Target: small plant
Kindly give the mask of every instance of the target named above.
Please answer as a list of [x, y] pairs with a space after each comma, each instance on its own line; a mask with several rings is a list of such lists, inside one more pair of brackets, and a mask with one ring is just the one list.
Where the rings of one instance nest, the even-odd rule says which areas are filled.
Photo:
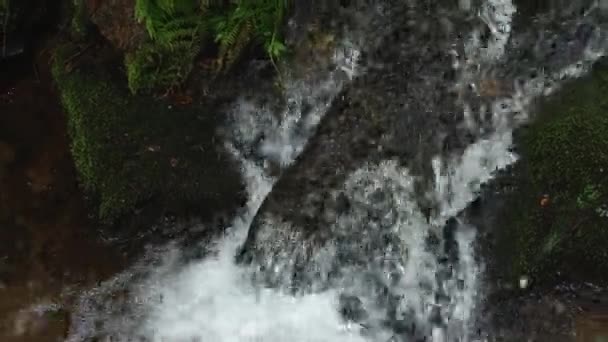
[[172, 88], [182, 83], [188, 76], [192, 68], [193, 61], [199, 51], [204, 34], [202, 15], [197, 0], [137, 0], [135, 10], [136, 18], [145, 25], [151, 41], [127, 55], [125, 61], [130, 90], [134, 93], [143, 91], [148, 92], [163, 88]]
[[187, 47], [192, 48], [200, 38], [202, 31], [202, 26], [203, 22], [202, 17], [197, 1], [193, 0], [136, 0], [135, 15], [139, 21], [144, 23], [151, 39], [161, 47], [171, 49], [183, 47]]
[[587, 184], [583, 191], [577, 198], [577, 204], [580, 209], [586, 209], [591, 208], [597, 205], [597, 203], [601, 196], [598, 185], [593, 185]]
[[261, 0], [259, 1], [238, 1], [235, 7], [229, 11], [215, 15], [211, 20], [216, 42], [220, 44], [220, 57], [221, 68], [228, 69], [236, 60], [248, 44], [256, 40], [262, 43], [265, 51], [276, 69], [276, 61], [282, 57], [287, 50], [282, 40], [281, 29], [288, 6], [288, 0]]
[[168, 49], [160, 48], [152, 44], [145, 44], [134, 52], [127, 54], [125, 61], [129, 88], [133, 94], [150, 92], [160, 88], [173, 88], [179, 86], [189, 74], [192, 68], [192, 61], [195, 56], [195, 51], [185, 47], [180, 48]]

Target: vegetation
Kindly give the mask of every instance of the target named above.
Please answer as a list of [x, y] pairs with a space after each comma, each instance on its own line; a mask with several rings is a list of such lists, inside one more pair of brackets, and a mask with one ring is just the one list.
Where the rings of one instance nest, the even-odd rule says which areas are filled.
[[147, 93], [162, 88], [174, 88], [178, 86], [185, 80], [192, 70], [192, 62], [196, 53], [193, 49], [188, 48], [172, 49], [160, 48], [150, 43], [146, 43], [137, 50], [126, 55], [126, 65], [129, 88], [134, 95], [140, 92]]
[[547, 279], [558, 271], [576, 276], [605, 280], [608, 273], [608, 223], [604, 206], [608, 204], [608, 96], [608, 67], [604, 61], [587, 79], [575, 81], [544, 105], [539, 119], [524, 131], [521, 143], [523, 158], [520, 174], [522, 184], [507, 210], [513, 212], [513, 228], [516, 254], [515, 272], [531, 274], [541, 279]]
[[84, 38], [88, 30], [88, 24], [87, 20], [85, 0], [72, 0], [73, 2], [72, 6], [73, 6], [72, 20], [71, 23], [72, 31], [77, 37]]
[[250, 44], [257, 42], [262, 44], [270, 59], [276, 68], [276, 60], [282, 56], [286, 50], [281, 38], [281, 30], [288, 4], [287, 0], [231, 1], [204, 1], [200, 3], [196, 0], [137, 0], [135, 10], [136, 18], [144, 24], [152, 41], [126, 56], [126, 61], [130, 89], [134, 93], [141, 91], [147, 92], [155, 89], [172, 88], [182, 83], [188, 76], [192, 68], [193, 61], [208, 38], [213, 38], [219, 49], [214, 74], [226, 73], [239, 59]]
[[135, 15], [140, 22], [144, 23], [152, 42], [146, 43], [137, 50], [129, 53], [126, 57], [127, 74], [131, 91], [135, 93], [142, 91], [147, 92], [161, 88], [174, 88], [183, 82], [190, 73], [194, 59], [199, 52], [204, 31], [202, 17], [197, 1], [191, 0], [136, 0]]
[[169, 48], [176, 48], [182, 44], [189, 48], [197, 40], [202, 31], [201, 28], [203, 22], [201, 19], [202, 13], [198, 13], [199, 7], [196, 0], [137, 0], [135, 7], [135, 16], [141, 22], [145, 23], [146, 28], [151, 38], [161, 46]]
[[286, 46], [282, 43], [281, 30], [288, 5], [288, 0], [270, 0], [248, 1], [240, 0], [231, 8], [227, 11], [218, 13], [210, 18], [215, 39], [220, 45], [220, 68], [226, 70], [233, 64], [249, 42], [256, 40], [262, 42], [265, 50], [272, 62], [276, 67], [276, 59], [280, 58], [286, 51]]
[[[219, 117], [200, 107], [189, 95], [170, 94], [187, 80], [193, 69], [194, 61], [202, 51], [215, 62], [209, 80], [229, 72], [242, 56], [256, 48], [265, 51], [273, 65], [286, 52], [281, 33], [288, 7], [287, 0], [135, 0], [134, 16], [145, 28], [144, 40], [137, 38], [119, 57], [109, 44], [91, 44], [94, 32], [89, 25], [117, 25], [113, 20], [89, 20], [85, 0], [68, 0], [73, 41], [57, 48], [52, 69], [67, 114], [72, 156], [83, 187], [98, 204], [98, 217], [109, 224], [133, 210], [157, 206], [170, 209], [198, 210], [202, 204], [209, 210], [225, 204], [219, 194], [240, 194], [239, 178], [224, 152], [218, 152], [212, 137]], [[150, 95], [160, 91], [170, 95], [161, 100]], [[125, 30], [124, 35], [141, 34], [133, 30]], [[168, 103], [173, 96], [181, 104]], [[118, 32], [113, 26], [105, 31]]]
[[[211, 138], [215, 125], [213, 115], [205, 114], [202, 109], [194, 106], [187, 110], [174, 107], [168, 103], [156, 101], [148, 97], [131, 95], [125, 80], [115, 76], [116, 63], [101, 63], [97, 60], [81, 61], [77, 67], [71, 64], [72, 57], [78, 54], [77, 47], [70, 44], [57, 49], [52, 70], [60, 91], [62, 100], [68, 116], [68, 127], [72, 142], [72, 155], [82, 183], [88, 193], [97, 195], [99, 202], [99, 217], [106, 222], [112, 222], [122, 215], [144, 205], [158, 203], [164, 208], [187, 208], [213, 207], [220, 199], [215, 195], [222, 193], [238, 193], [237, 175], [227, 175], [228, 161], [221, 153], [217, 152]], [[213, 199], [211, 205], [203, 201]]]
[[[99, 203], [98, 217], [109, 224], [132, 210], [158, 205], [164, 208], [199, 208], [205, 199], [215, 198], [216, 194], [239, 194], [238, 175], [228, 165], [230, 160], [216, 149], [212, 137], [219, 117], [198, 106], [192, 98], [183, 94], [175, 96], [181, 104], [177, 106], [168, 102], [173, 95], [169, 93], [183, 84], [192, 72], [195, 59], [203, 51], [216, 61], [209, 80], [228, 72], [250, 48], [263, 48], [274, 65], [285, 52], [281, 32], [288, 6], [287, 0], [232, 1], [170, 0], [135, 0], [134, 15], [145, 28], [148, 38], [129, 47], [117, 63], [116, 52], [106, 44], [91, 44], [92, 32], [87, 26], [94, 22], [88, 19], [84, 0], [69, 0], [72, 32], [77, 43], [69, 43], [57, 49], [52, 70], [67, 114], [72, 154], [83, 187]], [[149, 96], [160, 91], [168, 93], [164, 101]], [[226, 204], [216, 199], [213, 204], [205, 205], [208, 209]], [[123, 34], [136, 34], [131, 29]]]

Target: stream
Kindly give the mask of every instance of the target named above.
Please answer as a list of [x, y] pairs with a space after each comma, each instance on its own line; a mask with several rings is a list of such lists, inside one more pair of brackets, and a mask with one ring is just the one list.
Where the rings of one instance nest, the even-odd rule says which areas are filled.
[[[497, 172], [515, 163], [519, 157], [512, 151], [513, 131], [533, 117], [536, 101], [555, 92], [565, 81], [584, 75], [607, 49], [605, 1], [574, 1], [557, 11], [542, 13], [529, 24], [516, 26], [517, 5], [511, 0], [461, 1], [446, 6], [411, 0], [381, 5], [363, 3], [355, 16], [366, 16], [376, 27], [384, 25], [389, 36], [396, 16], [403, 16], [412, 39], [401, 42], [402, 56], [418, 57], [425, 54], [424, 44], [433, 45], [449, 57], [432, 61], [432, 68], [411, 71], [416, 77], [400, 74], [373, 57], [375, 51], [382, 50], [364, 24], [345, 32], [335, 44], [329, 68], [313, 68], [306, 76], [286, 74], [282, 110], [251, 97], [238, 98], [227, 110], [230, 117], [224, 146], [239, 162], [249, 201], [232, 220], [224, 235], [212, 243], [199, 244], [201, 258], [186, 257], [178, 242], [149, 248], [135, 265], [76, 295], [67, 341], [125, 341], [130, 340], [228, 342], [304, 342], [495, 341], [491, 328], [483, 332], [476, 323], [486, 292], [483, 257], [476, 247], [478, 228], [458, 216], [478, 195], [483, 184], [491, 181]], [[281, 201], [286, 179], [306, 168], [320, 130], [334, 120], [333, 106], [348, 91], [379, 71], [394, 78], [412, 77], [411, 88], [395, 90], [397, 97], [387, 94], [385, 102], [404, 102], [401, 118], [412, 108], [425, 108], [430, 116], [448, 113], [450, 128], [435, 127], [430, 145], [451, 136], [456, 141], [445, 148], [422, 148], [416, 163], [401, 156], [388, 157], [381, 142], [372, 143], [373, 156], [339, 171], [342, 181], [322, 191], [336, 205], [316, 208], [316, 191]], [[287, 215], [291, 212], [316, 218], [315, 230]], [[422, 102], [427, 93], [442, 99], [435, 104]], [[409, 60], [394, 60], [400, 68], [409, 68]], [[416, 40], [428, 33], [430, 41]], [[411, 144], [409, 135], [402, 143]]]

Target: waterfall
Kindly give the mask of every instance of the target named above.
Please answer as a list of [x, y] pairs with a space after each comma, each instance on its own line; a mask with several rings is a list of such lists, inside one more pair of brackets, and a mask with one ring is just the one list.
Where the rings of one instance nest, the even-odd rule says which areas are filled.
[[[462, 50], [454, 49], [451, 66], [457, 75], [453, 87], [460, 95], [453, 106], [464, 113], [463, 129], [477, 139], [461, 150], [445, 155], [429, 156], [434, 181], [424, 195], [438, 207], [429, 215], [420, 207], [414, 187], [418, 176], [395, 159], [363, 164], [348, 176], [341, 190], [329, 194], [350, 204], [327, 228], [334, 238], [316, 249], [303, 269], [296, 263], [310, 250], [305, 237], [290, 233], [289, 223], [277, 217], [264, 221], [274, 229], [264, 230], [259, 239], [266, 242], [269, 256], [264, 265], [236, 265], [234, 257], [265, 197], [271, 192], [277, 177], [269, 165], [287, 169], [301, 152], [341, 88], [361, 72], [357, 60], [363, 47], [347, 42], [336, 50], [334, 68], [321, 80], [287, 80], [285, 109], [279, 116], [249, 100], [239, 99], [232, 110], [233, 129], [225, 145], [241, 163], [249, 199], [247, 205], [234, 219], [225, 236], [213, 243], [204, 259], [181, 263], [179, 250], [174, 246], [152, 250], [130, 269], [81, 295], [78, 310], [74, 313], [68, 341], [81, 341], [93, 337], [123, 340], [140, 337], [152, 341], [266, 342], [301, 341], [315, 342], [364, 341], [474, 341], [475, 309], [483, 295], [482, 276], [483, 264], [475, 254], [475, 227], [455, 217], [476, 198], [482, 184], [491, 180], [496, 172], [514, 163], [518, 158], [511, 150], [513, 130], [528, 119], [532, 100], [554, 92], [564, 80], [583, 75], [604, 52], [607, 42], [603, 27], [597, 25], [580, 51], [556, 60], [549, 56], [538, 58], [544, 65], [528, 64], [529, 69], [547, 66], [533, 78], [525, 78], [528, 69], [518, 67], [517, 43], [522, 45], [529, 32], [517, 33], [512, 25], [516, 9], [511, 0], [488, 0], [478, 9], [477, 16], [483, 26], [473, 26]], [[485, 99], [473, 96], [490, 73], [502, 78], [507, 85], [501, 94]], [[310, 286], [292, 289], [294, 271], [306, 277]], [[571, 33], [584, 20], [596, 20], [585, 17], [562, 22]], [[460, 1], [463, 10], [470, 11], [471, 1]], [[483, 38], [483, 28], [491, 33]]]

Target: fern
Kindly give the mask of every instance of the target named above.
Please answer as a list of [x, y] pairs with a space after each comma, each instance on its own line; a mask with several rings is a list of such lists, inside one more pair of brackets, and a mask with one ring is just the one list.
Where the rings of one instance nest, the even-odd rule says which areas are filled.
[[198, 1], [194, 0], [136, 0], [135, 15], [138, 21], [144, 23], [152, 42], [131, 53], [126, 59], [127, 71], [130, 89], [133, 93], [177, 86], [186, 79], [192, 67], [193, 61], [199, 50], [205, 31], [203, 17]]
[[210, 19], [215, 35], [215, 39], [220, 45], [220, 67], [226, 72], [238, 59], [249, 43], [256, 42], [263, 43], [265, 50], [272, 62], [276, 66], [275, 61], [281, 57], [287, 50], [283, 43], [280, 33], [288, 5], [288, 0], [264, 0], [252, 1], [238, 0], [227, 13], [217, 14]]
[[139, 49], [127, 55], [125, 61], [129, 87], [132, 93], [150, 92], [162, 88], [171, 88], [179, 86], [188, 76], [192, 68], [193, 50], [187, 47], [179, 49], [174, 49], [170, 51], [160, 49], [156, 46], [149, 44], [145, 44]]
[[221, 44], [218, 58], [219, 60], [219, 72], [227, 72], [233, 64], [234, 65], [245, 49], [251, 41], [254, 33], [254, 28], [251, 20], [246, 20], [232, 27], [230, 31], [224, 32], [226, 33], [217, 37]]
[[[139, 53], [131, 54], [127, 61], [128, 73], [132, 91], [151, 88], [142, 84], [145, 80], [156, 86], [162, 86], [164, 81], [173, 84], [179, 79], [184, 80], [192, 66], [192, 62], [207, 34], [211, 34], [219, 47], [216, 74], [228, 72], [251, 44], [259, 44], [263, 47], [276, 69], [276, 62], [287, 50], [282, 42], [281, 29], [288, 6], [288, 0], [136, 0], [135, 15], [138, 21], [144, 24], [153, 44]], [[144, 69], [152, 73], [149, 78], [142, 75]], [[164, 70], [153, 68], [150, 59]], [[151, 50], [155, 45], [156, 49], [153, 59]], [[169, 76], [172, 72], [176, 75]]]
[[196, 0], [136, 0], [135, 15], [138, 20], [144, 23], [150, 37], [160, 45], [167, 47], [171, 47], [175, 40], [179, 40], [185, 37], [193, 41], [197, 39], [201, 32], [202, 20], [200, 13], [197, 12], [198, 6]]
[[201, 24], [197, 18], [189, 17], [185, 17], [181, 18], [177, 18], [166, 23], [158, 27], [155, 37], [157, 43], [162, 46], [170, 49], [186, 45], [193, 46], [200, 42], [202, 35], [200, 28]]

